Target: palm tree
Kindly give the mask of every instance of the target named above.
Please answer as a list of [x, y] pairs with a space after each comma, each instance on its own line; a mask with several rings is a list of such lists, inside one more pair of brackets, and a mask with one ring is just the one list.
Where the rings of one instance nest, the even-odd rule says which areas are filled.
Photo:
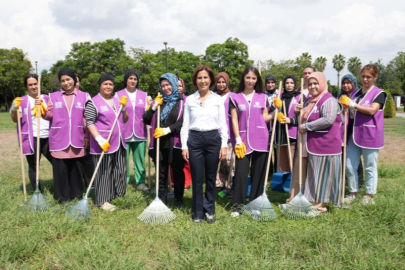
[[334, 56], [332, 61], [333, 63], [333, 68], [337, 71], [338, 89], [340, 89], [340, 72], [344, 67], [346, 63], [345, 58], [345, 56], [344, 56], [340, 54]]
[[362, 65], [362, 64], [359, 58], [357, 57], [352, 57], [348, 59], [348, 69], [359, 82], [359, 77]]
[[327, 62], [327, 58], [326, 58], [322, 56], [321, 56], [317, 58], [316, 57], [314, 64], [316, 70], [322, 72], [323, 72], [326, 66]]
[[307, 52], [303, 52], [302, 55], [296, 58], [296, 63], [302, 68], [307, 67], [305, 66], [310, 66], [312, 61], [312, 56]]

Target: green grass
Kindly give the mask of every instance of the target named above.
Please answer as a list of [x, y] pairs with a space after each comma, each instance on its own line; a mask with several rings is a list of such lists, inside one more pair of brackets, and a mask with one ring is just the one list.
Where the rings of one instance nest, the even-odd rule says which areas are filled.
[[[376, 205], [365, 207], [355, 203], [353, 210], [332, 209], [332, 213], [310, 220], [291, 220], [283, 216], [276, 207], [279, 218], [272, 222], [256, 222], [245, 216], [235, 219], [230, 218], [230, 202], [226, 199], [217, 199], [217, 224], [193, 224], [191, 218], [191, 190], [185, 193], [187, 207], [184, 211], [174, 210], [177, 217], [172, 223], [160, 225], [150, 225], [140, 222], [136, 219], [154, 197], [135, 190], [132, 186], [128, 188], [125, 198], [116, 200], [117, 211], [108, 214], [94, 206], [91, 199], [91, 221], [78, 223], [65, 220], [66, 208], [52, 203], [47, 212], [39, 213], [26, 212], [20, 205], [23, 201], [19, 162], [15, 137], [9, 143], [8, 150], [1, 139], [0, 206], [0, 269], [402, 269], [405, 262], [405, 206], [404, 165], [386, 164], [381, 160], [379, 168], [380, 178]], [[394, 118], [386, 120], [387, 137], [396, 136], [405, 140], [403, 129], [405, 119]], [[51, 168], [47, 161], [42, 163], [40, 175], [46, 190], [45, 195], [53, 202], [51, 193], [52, 189]], [[275, 207], [286, 200], [286, 194], [269, 191], [269, 197]], [[15, 128], [2, 120], [12, 121], [1, 113], [1, 133]], [[28, 186], [28, 193], [32, 195], [32, 189]]]

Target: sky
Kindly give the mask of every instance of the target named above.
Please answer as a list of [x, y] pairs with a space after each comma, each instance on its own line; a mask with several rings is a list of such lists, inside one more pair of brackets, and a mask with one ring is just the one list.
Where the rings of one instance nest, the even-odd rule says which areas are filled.
[[366, 1], [346, 0], [212, 0], [205, 1], [175, 0], [150, 0], [146, 1], [132, 0], [13, 0], [9, 2], [3, 0], [0, 4], [0, 48], [10, 49], [14, 47], [24, 50], [34, 67], [37, 60], [39, 70], [48, 69], [57, 61], [65, 58], [74, 42], [95, 42], [118, 38], [124, 40], [127, 50], [131, 47], [148, 49], [153, 52], [164, 49], [164, 42], [177, 51], [188, 51], [198, 55], [204, 54], [207, 47], [215, 43], [223, 43], [228, 37], [236, 37], [249, 46], [249, 59], [257, 61], [294, 59], [304, 52], [310, 52], [313, 60], [320, 55], [328, 59], [325, 71], [326, 76], [332, 83], [336, 83], [336, 71], [333, 70], [332, 59], [335, 54], [343, 54], [347, 58], [358, 56], [364, 64], [381, 59], [385, 64], [396, 56], [399, 51], [405, 51], [405, 0], [370, 0]]

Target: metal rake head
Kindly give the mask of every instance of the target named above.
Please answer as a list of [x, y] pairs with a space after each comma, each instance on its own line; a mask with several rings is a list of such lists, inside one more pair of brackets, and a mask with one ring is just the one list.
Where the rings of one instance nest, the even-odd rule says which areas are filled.
[[243, 212], [250, 216], [252, 218], [259, 221], [270, 221], [276, 219], [278, 216], [271, 204], [265, 192], [262, 195], [246, 205], [242, 207]]
[[171, 221], [175, 219], [176, 215], [158, 198], [155, 198], [155, 199], [141, 214], [137, 219], [146, 223], [166, 223]]
[[65, 215], [68, 219], [73, 220], [86, 220], [90, 219], [90, 209], [87, 198], [85, 198], [83, 199], [74, 205], [69, 208], [66, 212]]
[[43, 194], [37, 189], [36, 189], [34, 193], [30, 199], [26, 202], [25, 201], [25, 205], [29, 210], [36, 211], [46, 211], [48, 206], [49, 202]]

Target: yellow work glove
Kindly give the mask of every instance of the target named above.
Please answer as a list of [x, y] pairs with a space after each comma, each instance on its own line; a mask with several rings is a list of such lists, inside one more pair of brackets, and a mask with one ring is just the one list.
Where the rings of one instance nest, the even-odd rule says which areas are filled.
[[354, 103], [348, 96], [344, 95], [343, 95], [339, 98], [338, 102], [345, 108], [349, 108], [350, 106], [351, 101], [353, 103]]
[[285, 122], [283, 118], [285, 117], [283, 113], [279, 112], [277, 115], [277, 121], [282, 124], [285, 124]]
[[158, 94], [158, 96], [156, 96], [154, 104], [152, 108], [155, 111], [157, 107], [163, 104], [163, 98], [161, 94]]
[[156, 128], [154, 132], [154, 138], [158, 138], [166, 135], [170, 133], [171, 132], [170, 128]]
[[242, 142], [241, 137], [238, 137], [234, 139], [236, 139], [235, 152], [236, 156], [240, 159], [244, 158], [245, 156], [246, 151], [246, 147], [244, 143]]
[[18, 97], [14, 99], [13, 103], [12, 110], [15, 111], [20, 108], [21, 104], [21, 101], [25, 100], [23, 99]]
[[32, 113], [33, 116], [39, 118], [37, 117], [44, 116], [45, 116], [47, 109], [44, 103], [41, 100], [40, 111], [40, 116], [37, 110], [37, 106], [35, 106], [31, 109]]
[[125, 107], [127, 103], [127, 97], [126, 96], [122, 96], [119, 101], [122, 106]]
[[273, 104], [279, 111], [281, 107], [282, 105], [282, 100], [280, 98], [276, 97], [273, 99]]
[[95, 139], [99, 145], [101, 149], [105, 152], [109, 152], [108, 151], [110, 147], [110, 146], [109, 142], [100, 135], [98, 135]]

